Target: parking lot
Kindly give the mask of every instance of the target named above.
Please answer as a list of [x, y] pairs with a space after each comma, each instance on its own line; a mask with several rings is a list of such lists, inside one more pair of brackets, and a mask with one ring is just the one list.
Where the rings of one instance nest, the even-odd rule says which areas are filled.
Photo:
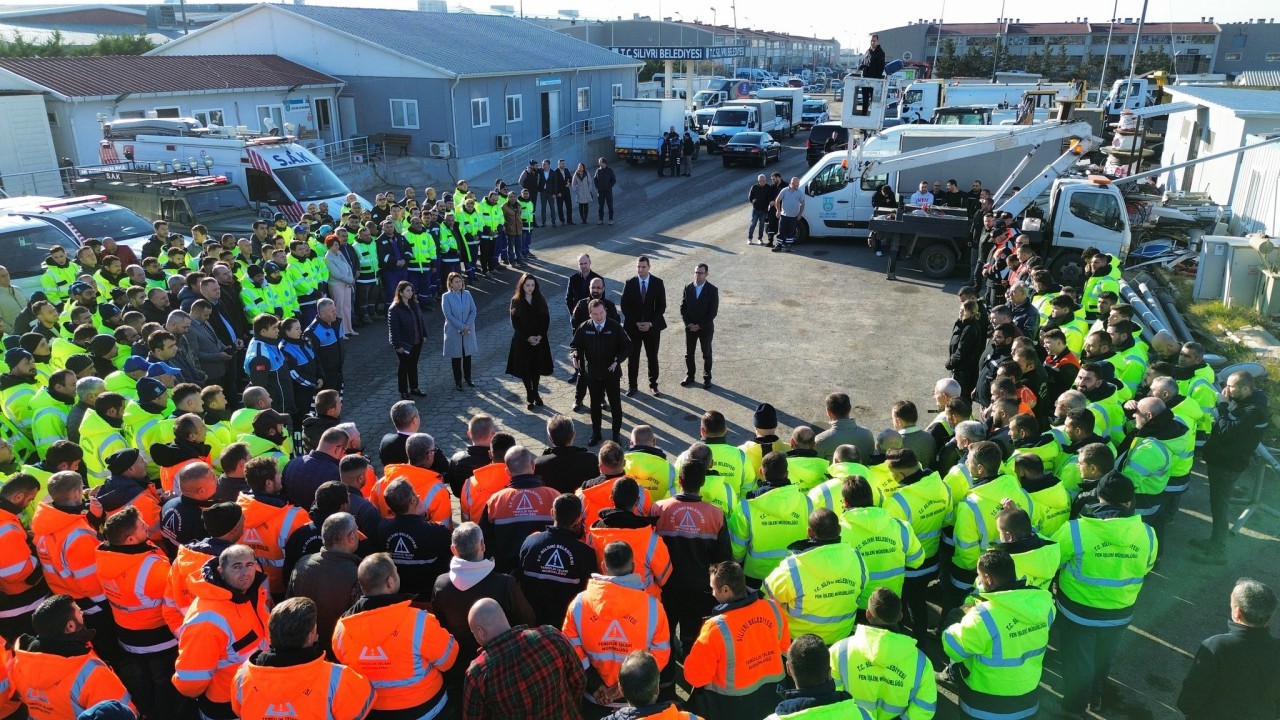
[[[662, 448], [674, 456], [698, 437], [698, 418], [705, 409], [720, 409], [730, 421], [730, 441], [739, 444], [751, 436], [751, 416], [758, 402], [769, 402], [778, 409], [781, 436], [802, 424], [823, 428], [823, 396], [836, 389], [850, 393], [858, 422], [875, 430], [888, 426], [890, 406], [899, 399], [914, 400], [923, 412], [932, 409], [932, 384], [941, 377], [959, 283], [927, 281], [914, 270], [900, 271], [897, 282], [884, 281], [884, 263], [861, 242], [814, 239], [790, 255], [746, 244], [747, 191], [760, 169], [722, 168], [718, 157], [702, 154], [689, 178], [658, 178], [655, 166], [615, 163], [617, 224], [536, 229], [532, 270], [540, 279], [553, 308], [553, 348], [557, 374], [541, 384], [548, 406], [540, 413], [525, 412], [519, 380], [503, 374], [511, 334], [506, 309], [518, 273], [507, 270], [472, 287], [480, 315], [475, 391], [454, 391], [447, 362], [440, 356], [440, 310], [433, 312], [424, 363], [423, 429], [450, 451], [465, 444], [465, 419], [477, 412], [492, 413], [506, 430], [539, 452], [545, 445], [545, 420], [556, 412], [572, 415], [573, 393], [566, 345], [570, 329], [563, 303], [564, 278], [576, 268], [576, 255], [588, 251], [615, 301], [639, 254], [652, 258], [654, 274], [667, 281], [669, 325], [661, 348], [663, 397], [623, 398], [626, 431], [642, 422], [656, 428]], [[1202, 478], [1194, 483], [1167, 534], [1168, 553], [1143, 590], [1135, 620], [1117, 658], [1102, 719], [1133, 720], [1177, 717], [1176, 695], [1200, 639], [1226, 629], [1228, 591], [1236, 578], [1246, 574], [1278, 588], [1280, 571], [1274, 561], [1280, 526], [1275, 517], [1257, 516], [1233, 546], [1230, 566], [1211, 568], [1190, 563], [1187, 539], [1208, 533], [1207, 489]], [[346, 416], [359, 422], [371, 452], [390, 427], [386, 411], [398, 398], [394, 380], [394, 362], [381, 328], [373, 325], [350, 343]], [[678, 310], [679, 294], [699, 261], [709, 263], [710, 281], [720, 288], [713, 389], [681, 388], [684, 347]], [[769, 166], [787, 178], [805, 172], [803, 133], [783, 143], [781, 162]], [[1044, 678], [1044, 707], [1051, 707], [1060, 681], [1055, 656], [1050, 653]], [[590, 429], [586, 413], [576, 415], [581, 443]], [[953, 704], [942, 702], [937, 718], [959, 717]]]

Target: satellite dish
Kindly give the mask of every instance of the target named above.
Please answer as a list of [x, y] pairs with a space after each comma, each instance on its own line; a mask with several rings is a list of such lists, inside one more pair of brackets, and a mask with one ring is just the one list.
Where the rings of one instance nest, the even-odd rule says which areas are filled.
[[903, 61], [908, 61], [912, 59], [912, 52], [908, 51], [903, 52], [901, 57]]

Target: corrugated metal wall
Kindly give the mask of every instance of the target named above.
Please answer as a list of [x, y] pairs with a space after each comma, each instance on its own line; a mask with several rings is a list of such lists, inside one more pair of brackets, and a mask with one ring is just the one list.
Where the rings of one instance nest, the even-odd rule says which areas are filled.
[[[1246, 234], [1254, 232], [1262, 232], [1275, 237], [1280, 231], [1280, 144], [1247, 151], [1243, 154], [1238, 177], [1238, 184], [1233, 204], [1230, 229], [1233, 234]], [[1255, 135], [1247, 135], [1246, 144], [1258, 142], [1263, 138]]]

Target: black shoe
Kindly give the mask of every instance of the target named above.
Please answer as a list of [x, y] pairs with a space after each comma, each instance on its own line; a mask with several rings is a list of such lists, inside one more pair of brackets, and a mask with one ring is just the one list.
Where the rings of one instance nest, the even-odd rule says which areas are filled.
[[620, 444], [623, 442], [622, 437], [620, 433], [614, 432], [611, 437], [612, 441]]
[[693, 377], [687, 377], [679, 384], [683, 387], [688, 387], [692, 386], [696, 384], [696, 382]]
[[412, 396], [408, 393], [401, 393], [400, 396], [402, 400], [410, 400]]
[[532, 411], [536, 409], [537, 405], [535, 402], [527, 402], [527, 410]]
[[463, 387], [461, 382], [455, 382], [455, 387], [457, 391], [462, 391]]
[[535, 406], [540, 407], [544, 407], [544, 402], [540, 395], [535, 395], [534, 402]]
[[779, 245], [775, 246], [774, 245], [770, 245], [771, 248], [772, 246], [772, 252], [779, 253], [784, 251], [784, 250], [783, 246]]
[[583, 405], [582, 405], [581, 401], [576, 401], [572, 409], [573, 412], [584, 412], [588, 409]]
[[597, 445], [602, 441], [602, 437], [598, 435], [592, 435], [587, 443], [588, 447], [593, 447]]
[[712, 386], [712, 381], [710, 377], [705, 377], [703, 383], [703, 388], [709, 390]]
[[426, 393], [418, 389], [412, 389], [409, 394], [418, 397], [426, 397]]
[[476, 387], [472, 380], [468, 378], [464, 381], [468, 387], [472, 388]]
[[655, 397], [661, 397], [662, 394], [657, 385], [655, 384], [650, 386], [651, 394]]
[[638, 391], [636, 387], [632, 386], [624, 393], [628, 397], [632, 397], [636, 395]]

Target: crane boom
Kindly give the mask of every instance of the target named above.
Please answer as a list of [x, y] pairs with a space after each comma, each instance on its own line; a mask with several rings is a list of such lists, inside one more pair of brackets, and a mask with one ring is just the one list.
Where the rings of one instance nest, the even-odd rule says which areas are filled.
[[[996, 208], [996, 212], [1007, 212], [1016, 217], [1024, 211], [1060, 177], [1080, 160], [1081, 156], [1096, 149], [1101, 144], [1101, 139], [1091, 135], [1086, 136], [1075, 142], [1056, 160], [1045, 168], [1037, 177], [1027, 183], [1013, 196]], [[1003, 194], [1016, 174], [1008, 178], [998, 193]]]
[[1065, 123], [1044, 123], [1027, 126], [1020, 126], [1008, 132], [963, 140], [918, 150], [863, 161], [860, 157], [850, 164], [851, 170], [862, 178], [928, 166], [937, 163], [979, 156], [997, 151], [1020, 147], [1029, 147], [1033, 150], [1047, 141], [1055, 141], [1073, 137], [1086, 138], [1092, 135], [1091, 126], [1085, 121]]

